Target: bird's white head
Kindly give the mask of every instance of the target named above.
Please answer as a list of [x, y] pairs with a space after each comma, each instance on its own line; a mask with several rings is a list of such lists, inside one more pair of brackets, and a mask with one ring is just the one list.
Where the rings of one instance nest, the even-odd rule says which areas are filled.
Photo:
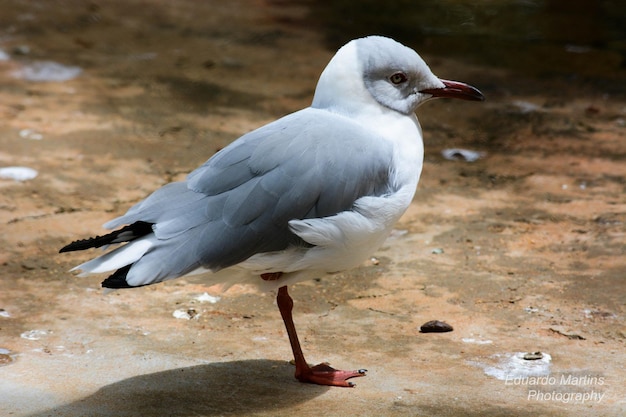
[[362, 106], [377, 105], [407, 115], [412, 114], [420, 104], [430, 99], [438, 97], [458, 98], [468, 100], [484, 100], [482, 94], [476, 89], [466, 84], [452, 81], [442, 80], [435, 76], [421, 57], [413, 50], [389, 38], [378, 36], [370, 36], [351, 41], [338, 50], [323, 72], [318, 83], [313, 101], [312, 107], [325, 108], [344, 113], [357, 113]]

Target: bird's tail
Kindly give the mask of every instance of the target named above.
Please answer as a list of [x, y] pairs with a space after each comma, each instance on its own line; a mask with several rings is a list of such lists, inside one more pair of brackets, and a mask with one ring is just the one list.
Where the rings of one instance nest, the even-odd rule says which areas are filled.
[[127, 242], [132, 242], [117, 249], [92, 260], [84, 263], [71, 270], [82, 270], [81, 276], [93, 273], [99, 273], [118, 269], [101, 284], [105, 288], [127, 288], [142, 285], [130, 285], [126, 280], [127, 275], [134, 262], [141, 258], [152, 245], [152, 241], [148, 235], [153, 234], [152, 223], [138, 221], [103, 236], [97, 236], [92, 238], [74, 241], [61, 249], [59, 253], [105, 247], [109, 245]]

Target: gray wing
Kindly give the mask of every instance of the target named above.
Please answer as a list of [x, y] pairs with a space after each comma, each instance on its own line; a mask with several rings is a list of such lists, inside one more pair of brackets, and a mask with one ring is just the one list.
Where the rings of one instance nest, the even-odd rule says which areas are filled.
[[358, 198], [368, 195], [382, 195], [392, 191], [389, 179], [393, 150], [389, 143], [370, 133], [349, 119], [323, 111], [309, 108], [290, 115], [245, 135], [222, 150], [189, 175], [186, 182], [169, 184], [129, 210], [127, 214], [105, 225], [110, 228], [140, 220], [154, 223], [155, 236], [162, 242], [162, 253], [153, 256], [170, 257], [174, 249], [185, 254], [173, 260], [187, 265], [173, 265], [176, 274], [202, 266], [216, 270], [236, 264], [257, 253], [286, 249], [290, 245], [308, 245], [288, 229], [288, 220], [325, 217], [350, 209]]

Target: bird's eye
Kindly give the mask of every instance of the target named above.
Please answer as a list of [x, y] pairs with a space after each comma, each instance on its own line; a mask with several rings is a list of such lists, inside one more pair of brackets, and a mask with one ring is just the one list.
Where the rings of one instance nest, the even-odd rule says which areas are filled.
[[408, 78], [406, 74], [402, 72], [397, 72], [390, 76], [389, 79], [393, 84], [397, 85], [406, 82]]

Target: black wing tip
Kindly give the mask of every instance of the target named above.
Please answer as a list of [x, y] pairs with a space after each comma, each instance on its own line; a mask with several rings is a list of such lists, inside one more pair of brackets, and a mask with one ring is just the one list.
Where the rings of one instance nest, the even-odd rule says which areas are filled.
[[153, 223], [138, 221], [137, 222], [105, 235], [75, 241], [65, 246], [59, 250], [59, 253], [84, 250], [92, 248], [98, 248], [110, 244], [134, 240], [152, 232]]
[[126, 278], [129, 271], [132, 266], [132, 264], [119, 269], [114, 273], [104, 280], [100, 285], [104, 288], [117, 289], [130, 288], [134, 287], [127, 283]]
[[131, 264], [119, 269], [114, 273], [103, 281], [100, 285], [104, 288], [111, 289], [121, 289], [136, 288], [148, 285], [150, 284], [135, 285], [131, 285], [127, 282], [126, 278], [128, 273], [133, 265]]
[[100, 247], [105, 245], [103, 244], [99, 245], [99, 241], [104, 237], [102, 236], [97, 236], [91, 238], [79, 240], [74, 241], [60, 249], [58, 253], [63, 253], [67, 252], [83, 250], [91, 248], [95, 248]]

